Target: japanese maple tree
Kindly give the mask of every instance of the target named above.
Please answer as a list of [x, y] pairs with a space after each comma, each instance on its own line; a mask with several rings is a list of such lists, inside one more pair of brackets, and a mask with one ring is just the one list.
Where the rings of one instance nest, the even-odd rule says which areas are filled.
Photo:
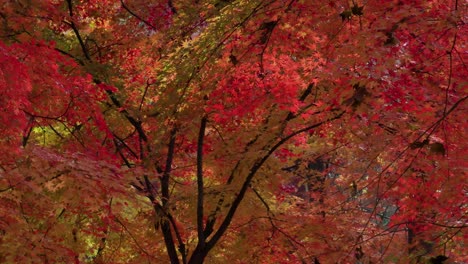
[[7, 263], [226, 263], [439, 263], [468, 261], [466, 251], [467, 224], [466, 145], [467, 55], [467, 3], [461, 1], [421, 0], [368, 1], [234, 0], [126, 0], [0, 0], [0, 135], [0, 261]]

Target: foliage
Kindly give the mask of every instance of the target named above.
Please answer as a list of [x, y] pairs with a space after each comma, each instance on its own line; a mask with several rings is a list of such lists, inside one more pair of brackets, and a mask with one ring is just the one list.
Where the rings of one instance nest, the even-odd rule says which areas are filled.
[[14, 1], [2, 0], [0, 4], [0, 122], [0, 153], [0, 261], [8, 263], [44, 262], [49, 263], [224, 263], [228, 260], [238, 263], [435, 263], [468, 261], [465, 250], [467, 233], [466, 134], [467, 67], [466, 62], [466, 4], [461, 1], [404, 1], [200, 0], [131, 1], [117, 0]]

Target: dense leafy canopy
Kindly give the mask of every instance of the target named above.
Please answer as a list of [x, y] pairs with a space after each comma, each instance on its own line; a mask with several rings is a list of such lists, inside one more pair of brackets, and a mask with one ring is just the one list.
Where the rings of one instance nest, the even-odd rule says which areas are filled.
[[275, 0], [131, 0], [1, 0], [0, 5], [0, 195], [0, 263], [203, 263], [352, 263], [442, 263], [446, 261], [468, 261], [466, 252], [467, 200], [466, 174], [468, 147], [466, 142], [467, 60], [467, 2], [454, 0], [332, 1]]

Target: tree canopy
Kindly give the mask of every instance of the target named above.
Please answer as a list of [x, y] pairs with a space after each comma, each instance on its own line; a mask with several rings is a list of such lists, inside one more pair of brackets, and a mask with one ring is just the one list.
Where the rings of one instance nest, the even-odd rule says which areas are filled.
[[254, 263], [460, 263], [468, 261], [466, 250], [468, 201], [466, 123], [467, 79], [467, 2], [454, 0], [329, 1], [283, 0], [0, 0], [0, 228], [0, 262], [7, 263]]

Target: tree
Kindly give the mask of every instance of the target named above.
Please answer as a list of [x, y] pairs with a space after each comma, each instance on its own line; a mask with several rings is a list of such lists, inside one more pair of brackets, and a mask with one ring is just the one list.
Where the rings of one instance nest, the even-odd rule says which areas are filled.
[[463, 114], [466, 109], [466, 4], [455, 1], [256, 1], [91, 1], [19, 1], [1, 1], [0, 77], [2, 131], [0, 189], [1, 235], [0, 258], [3, 262], [192, 263], [236, 261], [240, 263], [399, 263], [454, 260], [467, 261], [463, 249], [466, 236], [466, 122]]

